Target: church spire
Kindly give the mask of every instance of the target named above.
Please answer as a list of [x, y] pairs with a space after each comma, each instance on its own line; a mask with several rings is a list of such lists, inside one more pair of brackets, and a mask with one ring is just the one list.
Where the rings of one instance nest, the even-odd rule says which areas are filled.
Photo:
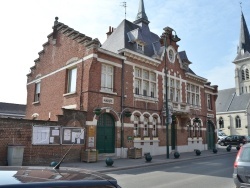
[[139, 3], [139, 7], [138, 12], [136, 17], [136, 21], [135, 19], [134, 24], [137, 24], [143, 22], [147, 24], [149, 23], [146, 13], [145, 14], [144, 4], [143, 0], [140, 0]]
[[240, 36], [238, 50], [238, 55], [240, 52], [242, 56], [247, 50], [250, 54], [250, 38], [249, 33], [246, 22], [245, 23], [245, 19], [242, 11], [241, 14], [241, 21]]

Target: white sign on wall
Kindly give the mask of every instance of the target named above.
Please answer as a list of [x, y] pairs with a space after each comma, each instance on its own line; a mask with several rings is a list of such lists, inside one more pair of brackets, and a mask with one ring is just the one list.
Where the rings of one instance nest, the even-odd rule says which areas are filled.
[[114, 104], [114, 99], [113, 98], [103, 97], [103, 103], [112, 104]]

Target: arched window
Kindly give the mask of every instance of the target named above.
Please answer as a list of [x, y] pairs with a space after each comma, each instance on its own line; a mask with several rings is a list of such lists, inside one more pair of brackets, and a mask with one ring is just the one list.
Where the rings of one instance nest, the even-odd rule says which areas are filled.
[[146, 137], [148, 136], [148, 123], [149, 121], [147, 117], [145, 117], [144, 120], [144, 127], [143, 136]]
[[245, 75], [244, 70], [241, 71], [242, 75], [242, 80], [245, 80]]
[[138, 116], [134, 116], [134, 135], [135, 137], [139, 137], [140, 136], [140, 132], [139, 129], [140, 131], [139, 126], [139, 117]]
[[241, 128], [241, 120], [239, 116], [236, 116], [235, 121], [236, 128]]
[[153, 118], [153, 129], [152, 133], [153, 137], [157, 137], [158, 133], [157, 128], [157, 118]]
[[220, 117], [219, 120], [219, 128], [224, 128], [224, 121], [222, 117]]
[[246, 73], [246, 78], [248, 81], [249, 77], [249, 72], [248, 68], [245, 69]]

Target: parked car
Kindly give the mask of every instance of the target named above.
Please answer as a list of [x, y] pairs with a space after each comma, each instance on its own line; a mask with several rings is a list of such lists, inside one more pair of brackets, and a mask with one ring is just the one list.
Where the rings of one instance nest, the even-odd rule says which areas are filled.
[[246, 136], [238, 135], [232, 135], [228, 136], [224, 138], [219, 140], [218, 143], [218, 144], [222, 146], [233, 145], [242, 145], [246, 143], [247, 143], [247, 139]]
[[250, 187], [250, 143], [248, 143], [241, 147], [241, 148], [238, 153], [234, 163], [234, 168], [233, 177], [236, 188], [246, 187]]
[[61, 188], [60, 187], [66, 188], [73, 187], [104, 187], [112, 188], [117, 187], [121, 187], [117, 184], [117, 180], [107, 175], [95, 172], [88, 171], [83, 169], [63, 167], [60, 167], [60, 169], [56, 169], [51, 167], [46, 167], [12, 166], [0, 166], [0, 187], [11, 187], [15, 188], [22, 187], [28, 188], [53, 187]]
[[217, 133], [218, 140], [222, 139], [228, 136], [224, 133], [225, 132], [219, 131]]

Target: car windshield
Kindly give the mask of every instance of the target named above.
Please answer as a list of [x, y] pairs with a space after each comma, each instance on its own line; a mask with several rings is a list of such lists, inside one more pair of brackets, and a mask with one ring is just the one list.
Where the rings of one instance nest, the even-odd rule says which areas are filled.
[[218, 135], [221, 136], [227, 136], [225, 133], [221, 132], [219, 132]]
[[250, 147], [244, 147], [246, 148], [242, 148], [242, 151], [240, 157], [240, 161], [246, 162], [250, 162]]

